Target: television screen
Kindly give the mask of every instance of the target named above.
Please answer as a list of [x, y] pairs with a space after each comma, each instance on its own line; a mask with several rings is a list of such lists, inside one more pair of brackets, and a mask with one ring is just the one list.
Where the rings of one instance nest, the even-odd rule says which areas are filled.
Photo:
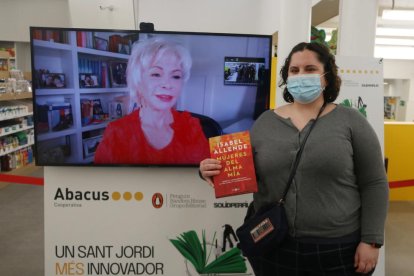
[[178, 32], [145, 32], [132, 30], [72, 29], [62, 28], [30, 27], [31, 40], [33, 96], [35, 129], [35, 159], [37, 165], [46, 166], [78, 165], [93, 166], [114, 166], [119, 165], [146, 166], [150, 165], [173, 166], [194, 166], [209, 155], [208, 137], [249, 130], [256, 118], [269, 107], [270, 88], [271, 36], [261, 35]]

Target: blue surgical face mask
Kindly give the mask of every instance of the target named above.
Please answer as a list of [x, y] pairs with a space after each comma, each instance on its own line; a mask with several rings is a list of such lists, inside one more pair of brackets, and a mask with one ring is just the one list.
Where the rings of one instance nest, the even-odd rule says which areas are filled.
[[299, 75], [293, 76], [288, 77], [287, 82], [287, 89], [294, 99], [296, 101], [300, 103], [305, 104], [310, 103], [316, 100], [320, 95], [323, 90], [321, 86], [321, 82], [320, 77], [324, 75], [314, 74], [303, 74]]

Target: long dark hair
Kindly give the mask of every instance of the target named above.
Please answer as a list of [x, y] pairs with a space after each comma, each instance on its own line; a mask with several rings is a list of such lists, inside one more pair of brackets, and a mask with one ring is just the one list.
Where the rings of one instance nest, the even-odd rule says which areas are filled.
[[[294, 53], [303, 51], [307, 50], [311, 51], [315, 53], [319, 61], [324, 65], [325, 77], [327, 84], [323, 92], [325, 102], [331, 102], [335, 101], [338, 96], [340, 88], [341, 83], [341, 79], [338, 75], [338, 67], [335, 62], [335, 57], [330, 53], [328, 48], [322, 44], [316, 43], [311, 43], [301, 42], [294, 47], [286, 59], [284, 64], [280, 71], [281, 79], [279, 85], [279, 87], [286, 86], [291, 58]], [[285, 87], [283, 93], [283, 97], [285, 101], [290, 103], [294, 102], [294, 98]]]

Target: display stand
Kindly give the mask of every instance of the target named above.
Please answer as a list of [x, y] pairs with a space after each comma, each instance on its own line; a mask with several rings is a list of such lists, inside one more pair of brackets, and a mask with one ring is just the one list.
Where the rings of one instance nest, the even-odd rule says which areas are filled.
[[[70, 271], [79, 275], [198, 275], [192, 266], [171, 243], [170, 239], [175, 239], [185, 232], [194, 230], [201, 241], [204, 230], [210, 261], [235, 246], [235, 240], [231, 233], [241, 224], [248, 205], [251, 200], [251, 195], [215, 199], [213, 189], [198, 177], [197, 168], [108, 168], [44, 167], [45, 191], [44, 195], [45, 213], [45, 275], [66, 275]], [[125, 268], [130, 269], [129, 274], [118, 272]], [[236, 275], [252, 275], [250, 271]], [[142, 274], [130, 272], [134, 270], [138, 271]]]

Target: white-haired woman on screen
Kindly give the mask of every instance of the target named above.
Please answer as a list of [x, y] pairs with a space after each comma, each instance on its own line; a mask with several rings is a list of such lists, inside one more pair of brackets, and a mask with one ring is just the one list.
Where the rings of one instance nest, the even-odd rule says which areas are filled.
[[191, 57], [187, 49], [181, 45], [165, 39], [157, 38], [150, 38], [134, 45], [127, 69], [127, 81], [130, 92], [130, 102], [133, 110], [130, 114], [109, 124], [95, 154], [95, 163], [142, 164], [195, 164], [209, 155], [208, 143], [198, 119], [191, 116], [189, 112], [175, 110], [177, 100], [181, 93], [185, 82], [189, 79], [192, 62]]

